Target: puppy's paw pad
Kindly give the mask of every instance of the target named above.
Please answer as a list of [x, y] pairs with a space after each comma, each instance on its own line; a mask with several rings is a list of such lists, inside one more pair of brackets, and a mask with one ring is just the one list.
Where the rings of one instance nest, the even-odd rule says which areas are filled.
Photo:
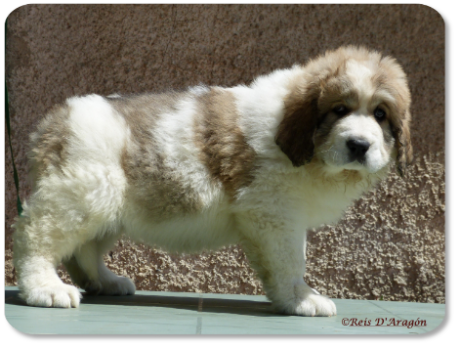
[[70, 308], [72, 307], [76, 308], [79, 306], [81, 295], [79, 291], [75, 287], [68, 285], [63, 284], [55, 287], [43, 287], [35, 288], [26, 294], [21, 297], [25, 299], [27, 304], [31, 306], [44, 307], [66, 308]]

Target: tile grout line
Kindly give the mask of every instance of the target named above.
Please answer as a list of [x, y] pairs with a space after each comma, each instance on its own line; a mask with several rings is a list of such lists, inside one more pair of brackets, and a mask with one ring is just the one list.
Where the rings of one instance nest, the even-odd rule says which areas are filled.
[[200, 293], [198, 304], [198, 313], [200, 313], [197, 319], [197, 323], [196, 332], [197, 335], [201, 335], [202, 327], [202, 319], [201, 315], [203, 306], [203, 298], [201, 294]]

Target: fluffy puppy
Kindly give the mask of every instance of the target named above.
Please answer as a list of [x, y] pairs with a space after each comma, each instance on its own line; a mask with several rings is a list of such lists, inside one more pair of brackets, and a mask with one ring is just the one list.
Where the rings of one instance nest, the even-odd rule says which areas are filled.
[[401, 176], [412, 157], [409, 129], [410, 94], [404, 72], [394, 59], [362, 48], [344, 47], [319, 57], [307, 63], [259, 77], [249, 86], [241, 85], [231, 88], [198, 86], [182, 92], [108, 97], [93, 95], [71, 98], [51, 111], [41, 122], [32, 137], [29, 156], [33, 191], [15, 225], [14, 258], [22, 298], [30, 305], [50, 307], [79, 307], [80, 294], [77, 288], [63, 283], [56, 274], [56, 266], [63, 261], [73, 281], [89, 293], [109, 295], [134, 294], [135, 287], [131, 280], [112, 274], [103, 263], [103, 256], [123, 234], [135, 240], [177, 252], [197, 252], [230, 244], [240, 244], [263, 283], [264, 289], [277, 312], [306, 316], [336, 316], [336, 306], [331, 300], [312, 289], [304, 282], [306, 239], [306, 229], [337, 221], [348, 206], [385, 176], [394, 159]]

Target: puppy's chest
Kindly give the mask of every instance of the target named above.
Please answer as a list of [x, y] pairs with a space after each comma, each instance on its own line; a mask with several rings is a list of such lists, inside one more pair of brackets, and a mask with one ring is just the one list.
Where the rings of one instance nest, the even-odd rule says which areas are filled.
[[338, 192], [325, 192], [319, 194], [313, 190], [311, 191], [305, 191], [303, 196], [298, 200], [302, 199], [303, 203], [300, 203], [297, 211], [304, 220], [308, 228], [313, 228], [318, 227], [323, 224], [334, 223], [340, 219], [347, 207], [352, 204], [353, 200], [345, 195]]
[[269, 205], [273, 213], [284, 212], [285, 217], [292, 220], [306, 228], [313, 228], [318, 227], [323, 224], [327, 224], [337, 222], [341, 217], [346, 209], [352, 204], [354, 199], [359, 197], [360, 190], [353, 188], [347, 188], [342, 185], [334, 185], [316, 181], [311, 181], [304, 178], [300, 180], [294, 180], [290, 182], [282, 183], [271, 188], [268, 186], [264, 193], [259, 195], [260, 202], [266, 202], [266, 209]]

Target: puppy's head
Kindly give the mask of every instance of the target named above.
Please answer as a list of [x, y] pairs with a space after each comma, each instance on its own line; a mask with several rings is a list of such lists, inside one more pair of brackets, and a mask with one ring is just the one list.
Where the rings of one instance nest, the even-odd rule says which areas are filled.
[[361, 48], [347, 47], [330, 52], [308, 63], [303, 69], [303, 73], [292, 81], [291, 90], [285, 99], [285, 113], [276, 135], [276, 142], [292, 162], [294, 166], [302, 166], [314, 157], [321, 161], [332, 171], [353, 170], [370, 173], [376, 173], [388, 165], [392, 157], [396, 159], [398, 172], [403, 177], [406, 166], [412, 159], [412, 149], [409, 130], [410, 118], [410, 104], [411, 100], [406, 76], [401, 68], [392, 57], [382, 57], [379, 53], [371, 52]]

